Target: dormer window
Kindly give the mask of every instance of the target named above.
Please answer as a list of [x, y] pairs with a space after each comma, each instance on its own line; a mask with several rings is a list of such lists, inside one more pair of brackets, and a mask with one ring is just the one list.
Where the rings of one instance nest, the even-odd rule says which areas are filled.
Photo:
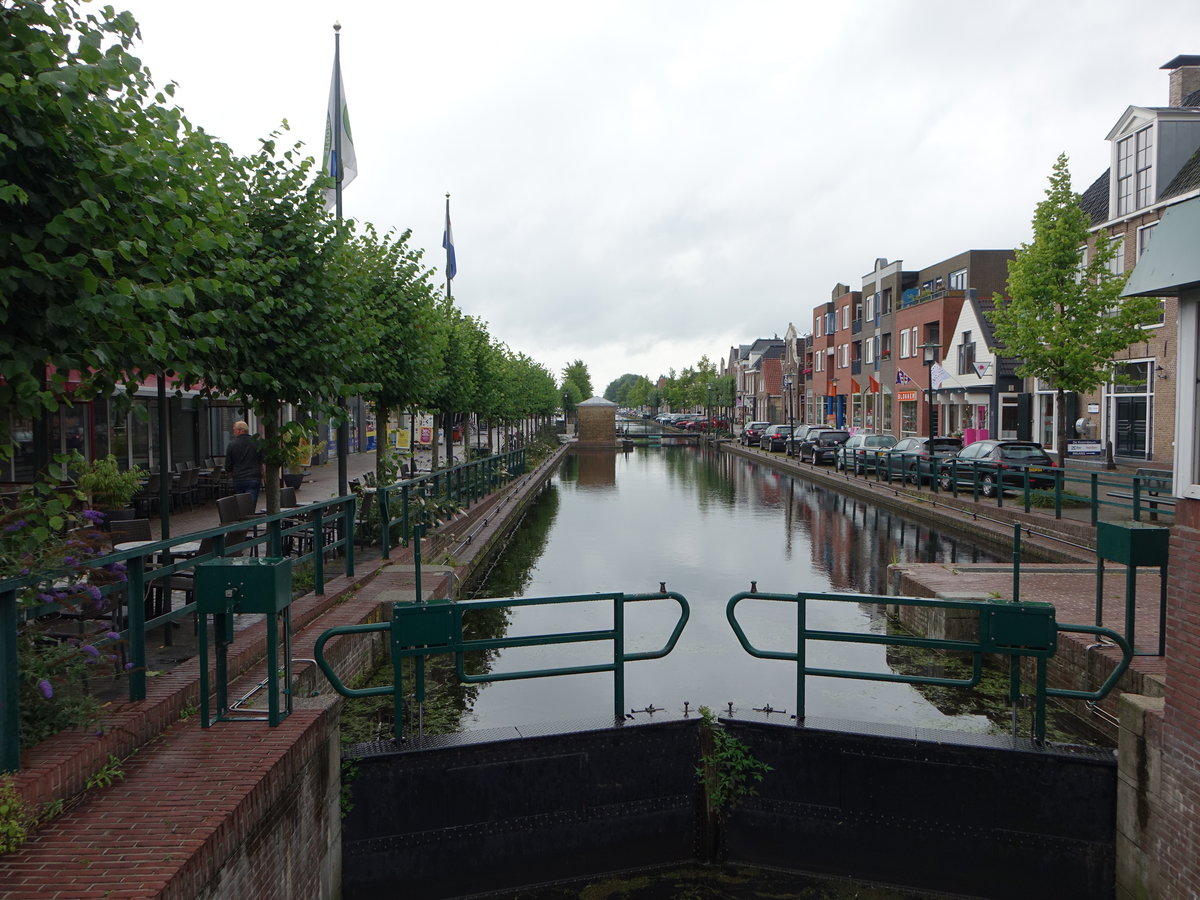
[[1148, 206], [1153, 202], [1153, 158], [1152, 127], [1146, 127], [1119, 141], [1117, 145], [1117, 215], [1125, 215]]

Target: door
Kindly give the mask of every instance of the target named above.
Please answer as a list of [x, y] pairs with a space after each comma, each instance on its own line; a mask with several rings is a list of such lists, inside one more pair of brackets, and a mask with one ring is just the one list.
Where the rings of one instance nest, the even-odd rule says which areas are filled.
[[1145, 458], [1147, 453], [1146, 439], [1147, 435], [1147, 417], [1148, 405], [1146, 397], [1116, 397], [1115, 455]]

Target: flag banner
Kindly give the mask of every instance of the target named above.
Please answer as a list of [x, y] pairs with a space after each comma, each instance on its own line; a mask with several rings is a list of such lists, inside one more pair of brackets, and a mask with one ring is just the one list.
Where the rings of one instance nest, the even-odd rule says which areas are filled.
[[445, 227], [443, 241], [443, 247], [446, 252], [446, 274], [447, 280], [452, 280], [455, 276], [457, 271], [456, 258], [449, 211], [449, 199], [447, 199], [446, 206], [446, 214]]
[[870, 392], [875, 393], [879, 393], [881, 390], [881, 385], [874, 377], [869, 375], [868, 387]]
[[896, 384], [908, 384], [912, 382], [912, 379], [901, 370], [897, 369], [896, 378]]
[[[344, 90], [341, 82], [340, 61], [336, 54], [331, 84], [327, 114], [324, 153], [324, 172], [344, 188], [352, 182], [357, 174], [357, 165]], [[334, 146], [335, 140], [334, 128], [336, 108], [340, 97], [340, 147]], [[327, 212], [335, 207], [337, 192], [335, 187], [325, 191]]]
[[861, 385], [852, 377], [850, 382], [851, 386], [851, 393], [856, 394], [861, 393], [862, 391]]
[[973, 364], [976, 373], [979, 378], [983, 378], [987, 374], [991, 367], [992, 363], [990, 362], [976, 362]]
[[937, 362], [933, 362], [930, 368], [930, 381], [932, 389], [939, 390], [948, 376], [948, 372]]

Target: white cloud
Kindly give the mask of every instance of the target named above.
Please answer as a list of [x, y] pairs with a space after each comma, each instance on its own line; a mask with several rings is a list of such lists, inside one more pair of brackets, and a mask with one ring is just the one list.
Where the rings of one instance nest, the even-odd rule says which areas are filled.
[[1114, 0], [1086, 4], [921, 2], [729, 3], [670, 0], [579, 5], [556, 2], [397, 4], [373, 0], [266, 2], [128, 0], [145, 36], [141, 53], [160, 83], [175, 79], [188, 117], [247, 152], [285, 117], [312, 152], [320, 146], [333, 48], [333, 19], [341, 20], [343, 70], [361, 174], [345, 195], [346, 214], [413, 234], [439, 269], [444, 193], [451, 192], [459, 272], [453, 290], [460, 307], [489, 321], [492, 335], [558, 371], [575, 357], [588, 363], [598, 390], [626, 370], [654, 376], [796, 323], [802, 329], [837, 281], [856, 286], [878, 255], [921, 268], [967, 249], [1011, 247], [1028, 238], [1030, 219], [1057, 153], [1068, 152], [1079, 191], [1108, 166], [1104, 136], [1128, 103], [1164, 104], [1168, 85], [1162, 62], [1200, 47], [1200, 21], [1185, 0], [1147, 0], [1135, 10]]

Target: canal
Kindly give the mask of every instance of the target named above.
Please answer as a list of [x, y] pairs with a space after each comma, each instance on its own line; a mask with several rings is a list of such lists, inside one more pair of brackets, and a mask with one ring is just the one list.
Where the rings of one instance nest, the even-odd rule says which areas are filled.
[[[994, 562], [999, 557], [963, 536], [947, 533], [749, 460], [699, 447], [665, 446], [618, 452], [580, 450], [567, 456], [473, 597], [543, 597], [605, 592], [645, 593], [657, 591], [660, 581], [688, 598], [692, 616], [675, 651], [665, 659], [631, 663], [626, 668], [625, 707], [640, 710], [651, 706], [673, 717], [688, 703], [692, 709], [702, 704], [722, 711], [772, 707], [784, 721], [795, 704], [795, 668], [788, 662], [752, 659], [741, 649], [725, 617], [729, 596], [756, 586], [763, 592], [825, 591], [889, 594], [887, 566], [905, 562]], [[1002, 719], [968, 696], [931, 695], [907, 685], [813, 677], [808, 682], [807, 715], [974, 732], [1003, 731]], [[602, 718], [612, 715], [613, 676], [597, 674], [494, 683], [467, 692], [463, 728]], [[512, 608], [503, 622], [490, 622], [512, 636], [608, 627], [613, 619], [610, 602], [544, 608]], [[514, 649], [475, 661], [475, 668], [502, 672], [601, 662], [612, 659], [609, 643]], [[746, 602], [740, 608], [740, 619], [756, 646], [777, 650], [795, 649], [795, 605], [788, 603]], [[809, 664], [884, 673], [914, 663], [883, 646], [817, 644], [810, 649]], [[626, 605], [627, 651], [653, 650], [666, 642], [678, 607], [668, 600]], [[854, 603], [810, 604], [810, 626], [851, 631], [887, 631], [891, 626], [877, 606]]]

